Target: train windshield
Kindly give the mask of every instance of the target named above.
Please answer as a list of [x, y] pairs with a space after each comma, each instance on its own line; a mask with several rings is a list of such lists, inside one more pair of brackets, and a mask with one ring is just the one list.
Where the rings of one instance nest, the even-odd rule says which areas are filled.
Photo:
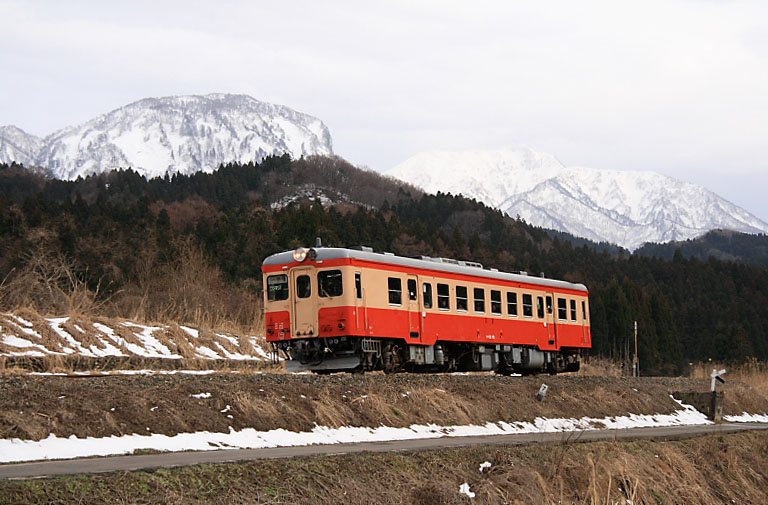
[[342, 278], [342, 274], [340, 270], [330, 270], [326, 271], [322, 271], [318, 273], [318, 285], [319, 295], [322, 297], [333, 297], [342, 295], [343, 289]]
[[267, 279], [267, 284], [268, 300], [273, 301], [288, 300], [288, 275], [282, 274], [269, 276]]

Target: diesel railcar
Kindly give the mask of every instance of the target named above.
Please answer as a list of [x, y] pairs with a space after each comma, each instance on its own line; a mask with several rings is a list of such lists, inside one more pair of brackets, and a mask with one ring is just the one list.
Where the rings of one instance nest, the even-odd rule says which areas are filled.
[[283, 252], [267, 257], [263, 263], [266, 338], [275, 352], [284, 354], [288, 371], [309, 370], [319, 373], [372, 371], [401, 372], [493, 371], [503, 374], [555, 373], [578, 370], [581, 352], [591, 347], [588, 291], [585, 285], [528, 275], [524, 272], [506, 273], [473, 262], [431, 257], [411, 258], [376, 252], [367, 247], [339, 248], [315, 247]]

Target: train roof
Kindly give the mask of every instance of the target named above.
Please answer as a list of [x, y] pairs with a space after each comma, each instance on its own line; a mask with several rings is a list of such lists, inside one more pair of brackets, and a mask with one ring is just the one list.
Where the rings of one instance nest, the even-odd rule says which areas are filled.
[[[485, 269], [480, 264], [467, 261], [460, 261], [444, 258], [433, 258], [425, 256], [418, 258], [412, 258], [397, 256], [392, 253], [375, 252], [371, 249], [366, 247], [358, 249], [321, 247], [313, 249], [317, 254], [316, 260], [326, 260], [347, 258], [424, 269], [512, 281], [549, 287], [582, 291], [587, 292], [587, 288], [583, 284], [527, 275], [525, 272], [515, 273], [502, 272], [495, 269]], [[263, 266], [274, 265], [284, 265], [294, 262], [293, 251], [286, 251], [271, 255], [263, 260]]]

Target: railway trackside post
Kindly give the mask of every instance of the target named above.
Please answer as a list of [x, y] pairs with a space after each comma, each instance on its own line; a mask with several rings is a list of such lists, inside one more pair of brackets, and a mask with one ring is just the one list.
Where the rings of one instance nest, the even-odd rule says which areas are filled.
[[546, 384], [542, 384], [540, 388], [536, 397], [538, 401], [542, 402], [546, 396], [547, 390], [548, 392], [548, 387]]

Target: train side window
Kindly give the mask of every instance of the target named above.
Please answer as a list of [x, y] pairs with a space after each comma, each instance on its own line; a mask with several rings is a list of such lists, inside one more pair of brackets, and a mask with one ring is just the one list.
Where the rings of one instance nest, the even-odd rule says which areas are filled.
[[408, 279], [407, 282], [407, 287], [410, 301], [411, 300], [417, 300], [417, 283], [415, 279]]
[[457, 310], [462, 311], [468, 311], [468, 306], [467, 287], [465, 286], [456, 286], [456, 302]]
[[450, 294], [449, 285], [445, 284], [437, 283], [437, 294], [438, 308], [441, 310], [450, 310]]
[[583, 319], [586, 323], [587, 319], [586, 304], [585, 301], [584, 301], [581, 302]]
[[523, 308], [523, 315], [526, 317], [533, 317], [533, 299], [531, 294], [523, 294], [522, 298]]
[[267, 281], [268, 301], [276, 301], [287, 300], [289, 292], [288, 283], [288, 278], [286, 274], [268, 276]]
[[507, 292], [507, 311], [509, 316], [517, 317], [518, 313], [517, 302], [517, 293], [511, 292]]
[[502, 304], [501, 291], [495, 290], [491, 290], [490, 296], [491, 302], [491, 313], [497, 315], [501, 315], [502, 311]]
[[402, 302], [402, 292], [401, 279], [389, 277], [388, 279], [388, 283], [389, 303], [395, 305], [400, 305]]
[[563, 298], [559, 298], [557, 299], [558, 311], [558, 319], [561, 320], [567, 320], [567, 315], [566, 300]]
[[298, 298], [307, 298], [311, 296], [311, 278], [307, 275], [302, 275], [297, 277], [296, 282], [296, 290]]
[[432, 287], [430, 283], [423, 283], [423, 300], [424, 308], [428, 309], [432, 308]]
[[543, 320], [544, 316], [544, 302], [543, 298], [541, 296], [537, 297], [537, 317]]
[[343, 290], [342, 279], [342, 274], [341, 270], [329, 270], [325, 271], [320, 271], [317, 276], [318, 280], [318, 291], [320, 297], [333, 297], [342, 295]]
[[546, 296], [546, 309], [548, 314], [552, 314], [553, 310], [552, 296]]
[[473, 292], [474, 302], [474, 311], [476, 312], [485, 313], [485, 290], [482, 288], [474, 288]]
[[357, 299], [362, 299], [362, 290], [361, 273], [356, 271], [355, 276], [355, 285], [356, 295]]
[[576, 321], [577, 320], [577, 316], [576, 301], [574, 300], [570, 300], [570, 316], [572, 321]]

